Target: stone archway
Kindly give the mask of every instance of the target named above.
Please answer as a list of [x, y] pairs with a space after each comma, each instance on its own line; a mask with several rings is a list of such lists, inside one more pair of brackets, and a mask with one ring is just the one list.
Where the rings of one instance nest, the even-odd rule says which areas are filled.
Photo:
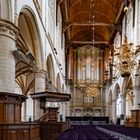
[[61, 92], [61, 85], [60, 76], [58, 72], [57, 77], [57, 79], [56, 80], [58, 92]]
[[[43, 58], [42, 45], [40, 37], [40, 34], [37, 23], [34, 13], [30, 8], [26, 6], [25, 8], [24, 6], [20, 13], [18, 19], [18, 23], [19, 33], [17, 43], [17, 48], [18, 50], [13, 52], [16, 60], [16, 81], [22, 89], [24, 95], [27, 95], [28, 92], [35, 92], [35, 72], [39, 69], [43, 70]], [[45, 79], [44, 81], [44, 88], [45, 86]], [[26, 82], [27, 81], [29, 82]]]
[[[43, 53], [42, 42], [40, 37], [40, 33], [36, 18], [35, 19], [35, 15], [31, 8], [27, 7], [24, 7], [21, 11], [19, 15], [18, 22], [19, 31], [20, 31], [19, 37], [18, 40], [23, 42], [21, 43], [25, 43], [24, 46], [24, 48], [22, 48], [27, 54], [32, 53], [29, 55], [33, 55], [34, 58], [35, 56], [35, 60], [34, 60], [36, 64], [39, 69], [43, 69], [44, 66], [43, 65], [44, 60], [43, 57]], [[19, 40], [22, 38], [24, 40]]]
[[62, 83], [62, 92], [65, 93], [64, 83], [63, 85]]
[[[39, 88], [36, 83], [39, 83], [41, 80], [41, 84], [44, 84], [41, 88], [44, 87], [45, 90], [45, 87], [45, 79], [44, 78], [35, 76], [39, 73], [36, 72], [43, 69], [43, 56], [42, 45], [40, 37], [40, 32], [37, 23], [36, 17], [34, 13], [30, 7], [24, 6], [21, 10], [18, 18], [18, 22], [19, 34], [17, 40], [17, 51], [16, 49], [13, 53], [15, 57], [16, 61], [16, 81], [21, 89], [22, 90], [22, 94], [26, 95], [28, 98], [22, 107], [22, 117], [24, 121], [28, 120], [29, 117], [32, 117], [36, 115], [33, 112], [33, 111], [35, 107], [33, 104], [33, 100], [32, 99], [29, 95], [30, 93], [37, 92], [38, 88]], [[30, 109], [30, 111], [27, 107], [27, 106], [31, 106]]]
[[118, 83], [115, 85], [114, 94], [114, 96], [112, 102], [112, 113], [113, 115], [112, 119], [113, 117], [113, 121], [116, 125], [117, 121], [117, 117], [120, 117], [116, 115], [120, 114], [119, 113], [118, 109], [119, 110], [120, 110], [120, 106], [117, 104], [119, 99], [120, 99], [120, 95], [119, 97], [120, 93], [120, 87]]
[[132, 89], [132, 78], [131, 77], [127, 80], [125, 88], [125, 99], [126, 97], [125, 102], [125, 118], [129, 118], [127, 119], [131, 118], [131, 111], [133, 108], [132, 109], [133, 105], [133, 99], [134, 97]]
[[53, 61], [52, 56], [50, 53], [49, 56], [47, 58], [47, 67], [48, 79], [53, 83], [51, 84], [55, 85], [55, 78], [54, 65]]
[[111, 122], [112, 120], [112, 111], [113, 113], [112, 107], [112, 103], [113, 97], [112, 96], [112, 92], [111, 89], [109, 93], [108, 106], [108, 115]]

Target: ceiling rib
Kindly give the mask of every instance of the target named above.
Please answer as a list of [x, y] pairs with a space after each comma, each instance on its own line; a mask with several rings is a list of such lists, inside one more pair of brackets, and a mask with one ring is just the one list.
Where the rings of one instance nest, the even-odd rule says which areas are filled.
[[91, 21], [91, 23], [87, 22], [88, 23], [80, 22], [75, 22], [70, 25], [75, 26], [110, 26], [114, 27], [114, 24], [103, 23], [97, 22], [92, 23]]
[[95, 42], [93, 43], [93, 41], [74, 41], [70, 42], [73, 44], [108, 44], [108, 42], [104, 41], [94, 41]]
[[76, 4], [82, 0], [76, 0], [69, 8], [69, 10]]
[[117, 13], [119, 12], [115, 9], [117, 8], [114, 8], [112, 4], [106, 0], [101, 0], [105, 2], [112, 7], [113, 10]]
[[[68, 4], [69, 0], [65, 0], [64, 2], [65, 6], [66, 18], [66, 22], [69, 22], [69, 14], [68, 9], [69, 5]], [[71, 39], [71, 36], [69, 28], [68, 29], [68, 39]]]
[[[95, 29], [95, 34], [96, 38], [95, 41], [98, 41], [106, 43], [105, 46], [110, 46], [109, 43], [112, 44], [113, 41], [116, 33], [118, 31], [121, 29], [120, 24], [124, 14], [123, 10], [124, 6], [124, 0], [74, 0], [57, 0], [58, 3], [61, 4], [61, 8], [65, 8], [65, 12], [64, 16], [63, 29], [63, 34], [64, 32], [67, 36], [69, 33], [69, 37], [65, 36], [67, 37], [66, 43], [67, 41], [68, 46], [75, 47], [82, 46], [83, 42], [93, 44], [93, 38], [92, 40], [93, 32], [93, 26]], [[130, 5], [131, 4], [132, 4], [134, 0], [128, 0]], [[93, 16], [95, 16], [94, 21], [93, 23], [92, 15]], [[67, 14], [67, 19], [66, 17]]]
[[92, 17], [93, 5], [93, 0], [89, 0], [89, 16], [88, 21], [92, 21], [93, 20]]
[[[94, 10], [93, 13], [96, 13], [103, 16], [109, 21], [112, 23], [112, 18], [111, 20], [108, 16], [101, 12]], [[90, 11], [87, 10], [77, 13], [71, 17], [70, 16], [71, 19], [76, 18], [74, 17], [81, 15], [79, 14], [84, 14], [89, 12]], [[95, 16], [95, 15], [94, 14], [94, 16]]]
[[[74, 36], [80, 33], [83, 33], [87, 32], [87, 29], [83, 29], [81, 30], [80, 30], [74, 33], [73, 36]], [[104, 34], [103, 33], [96, 30], [94, 31], [96, 35], [97, 33], [99, 37], [100, 34], [100, 37], [104, 38]], [[84, 35], [85, 35], [86, 34], [84, 34]], [[93, 35], [93, 34], [92, 33], [92, 35]]]
[[[117, 14], [118, 12], [112, 4], [106, 0], [101, 0], [103, 1], [109, 5]], [[77, 3], [81, 1], [82, 0], [77, 0], [70, 6], [69, 11], [74, 5], [79, 4]]]
[[[122, 2], [122, 3], [120, 7], [119, 12], [116, 18], [115, 23], [116, 24], [117, 24], [121, 15], [123, 11], [124, 5], [125, 7], [125, 2]], [[115, 31], [115, 29], [114, 27], [110, 35], [110, 41]]]
[[[98, 36], [95, 36], [94, 34], [94, 40], [98, 39], [96, 40], [100, 41], [103, 41], [103, 38]], [[80, 35], [82, 36], [77, 36], [79, 37], [74, 39], [80, 41], [81, 41], [82, 38], [83, 40], [84, 35]], [[91, 34], [88, 36], [93, 37]]]
[[113, 24], [103, 23], [97, 22], [91, 23], [93, 22], [76, 22], [72, 23], [70, 22], [66, 24], [63, 28], [63, 32], [64, 32], [69, 28], [72, 26], [101, 26], [106, 27], [104, 26], [108, 27], [112, 27], [116, 26]]

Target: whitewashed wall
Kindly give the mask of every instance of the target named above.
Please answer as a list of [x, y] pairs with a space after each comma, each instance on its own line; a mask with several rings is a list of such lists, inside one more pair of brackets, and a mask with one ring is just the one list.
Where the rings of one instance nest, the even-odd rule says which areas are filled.
[[[58, 7], [58, 12], [56, 15], [56, 0], [40, 0], [40, 9], [41, 7], [40, 15], [38, 12], [33, 0], [12, 0], [6, 1], [8, 0], [2, 0], [6, 3], [11, 2], [12, 7], [10, 8], [8, 14], [9, 14], [7, 17], [6, 13], [2, 12], [2, 9], [0, 9], [1, 15], [0, 13], [0, 17], [2, 17], [11, 21], [18, 26], [18, 22], [19, 16], [21, 11], [26, 8], [32, 13], [37, 25], [38, 30], [39, 31], [35, 33], [40, 35], [41, 41], [41, 47], [43, 60], [42, 63], [44, 65], [39, 65], [38, 67], [39, 69], [47, 71], [47, 64], [46, 66], [47, 57], [52, 53], [52, 57], [54, 66], [54, 77], [55, 77], [53, 85], [57, 86], [57, 74], [59, 74], [60, 76], [61, 89], [63, 86], [63, 91], [67, 92], [67, 89], [64, 78], [65, 76], [65, 40], [64, 35], [62, 32], [62, 19], [60, 7]], [[33, 102], [31, 98], [29, 97], [26, 102], [23, 106], [22, 110], [22, 114], [23, 120], [27, 119], [23, 117], [26, 115], [27, 116], [33, 116]], [[21, 94], [21, 90], [19, 87], [15, 87], [15, 89], [16, 93]], [[56, 16], [58, 16], [58, 22], [56, 25]], [[55, 53], [54, 48], [56, 48], [57, 54]], [[65, 106], [62, 108], [65, 109]]]

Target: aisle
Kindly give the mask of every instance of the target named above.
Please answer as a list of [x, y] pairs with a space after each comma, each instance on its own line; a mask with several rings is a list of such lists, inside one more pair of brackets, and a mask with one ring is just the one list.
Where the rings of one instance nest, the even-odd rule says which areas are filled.
[[119, 140], [117, 139], [112, 136], [110, 136], [110, 135], [103, 132], [97, 129], [93, 126], [87, 126], [89, 125], [84, 126], [80, 125], [81, 126], [73, 126], [69, 129], [62, 133], [58, 139], [59, 140]]

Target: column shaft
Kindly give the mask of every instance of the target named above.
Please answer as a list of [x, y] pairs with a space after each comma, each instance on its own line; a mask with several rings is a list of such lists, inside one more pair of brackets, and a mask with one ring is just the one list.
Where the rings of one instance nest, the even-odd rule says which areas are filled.
[[137, 86], [133, 86], [133, 90], [134, 94], [133, 92], [134, 96], [134, 102], [133, 109], [139, 109], [139, 105], [138, 105], [140, 102], [140, 94], [139, 96], [140, 90], [140, 86], [139, 85]]
[[126, 114], [126, 99], [124, 94], [122, 95], [121, 96], [121, 112], [120, 121], [121, 125], [124, 125]]
[[8, 21], [2, 20], [0, 20], [0, 92], [4, 92], [13, 93], [15, 92], [15, 62], [14, 55], [13, 57], [12, 51], [16, 50], [16, 37], [17, 39], [18, 30], [15, 25]]
[[[38, 70], [35, 74], [35, 92], [44, 92], [45, 90], [45, 78], [46, 76], [44, 72], [40, 70]], [[40, 108], [40, 99], [35, 99], [34, 102], [34, 116], [35, 120], [39, 119], [43, 114], [43, 109]]]
[[112, 103], [112, 116], [113, 114], [112, 118], [115, 125], [116, 123], [116, 100], [113, 100]]

